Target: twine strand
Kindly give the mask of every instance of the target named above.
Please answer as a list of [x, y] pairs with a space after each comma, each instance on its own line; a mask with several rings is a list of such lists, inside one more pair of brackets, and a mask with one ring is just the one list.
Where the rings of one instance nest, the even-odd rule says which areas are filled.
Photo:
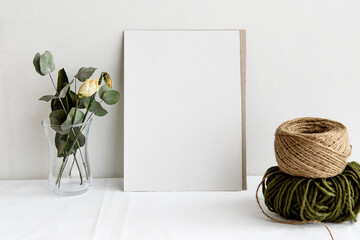
[[264, 215], [273, 221], [278, 223], [294, 225], [305, 224], [310, 223], [315, 224], [319, 224], [324, 226], [327, 230], [330, 235], [332, 240], [334, 240], [334, 238], [328, 226], [324, 223], [320, 221], [312, 220], [294, 221], [296, 220], [282, 220], [276, 219], [267, 214], [262, 207], [258, 196], [258, 192], [261, 186], [263, 186], [264, 183], [268, 177], [274, 174], [282, 172], [279, 170], [268, 174], [264, 176], [262, 180], [258, 186], [256, 192], [256, 199], [259, 207]]

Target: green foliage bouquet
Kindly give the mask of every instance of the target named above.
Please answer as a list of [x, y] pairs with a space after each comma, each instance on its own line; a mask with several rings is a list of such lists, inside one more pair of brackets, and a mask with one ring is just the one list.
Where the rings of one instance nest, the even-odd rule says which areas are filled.
[[[50, 101], [51, 112], [49, 116], [50, 127], [55, 133], [54, 139], [52, 140], [56, 149], [56, 158], [61, 160], [55, 182], [53, 187], [60, 188], [61, 179], [67, 164], [70, 156], [73, 156], [73, 161], [70, 170], [70, 174], [75, 162], [78, 170], [80, 181], [80, 186], [85, 181], [84, 178], [89, 179], [85, 158], [81, 150], [86, 142], [86, 135], [83, 131], [89, 123], [93, 114], [100, 117], [108, 113], [101, 104], [113, 105], [119, 101], [120, 95], [118, 91], [112, 89], [113, 82], [109, 74], [105, 72], [101, 72], [99, 78], [89, 79], [97, 69], [93, 67], [81, 67], [76, 75], [75, 75], [70, 82], [64, 69], [59, 70], [56, 85], [51, 74], [55, 69], [55, 65], [53, 61], [53, 56], [50, 51], [46, 51], [42, 54], [38, 53], [34, 56], [33, 63], [36, 70], [41, 76], [48, 75], [54, 88], [55, 94], [42, 96], [39, 100], [48, 102]], [[84, 172], [80, 170], [80, 164], [77, 158], [78, 151], [84, 168]], [[77, 90], [77, 81], [81, 81], [81, 85]]]

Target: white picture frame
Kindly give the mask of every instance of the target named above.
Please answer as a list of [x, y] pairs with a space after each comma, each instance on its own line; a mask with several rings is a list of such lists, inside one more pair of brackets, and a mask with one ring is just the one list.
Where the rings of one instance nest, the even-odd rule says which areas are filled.
[[245, 98], [246, 40], [245, 30], [126, 30], [124, 34], [124, 191], [234, 191], [246, 189], [246, 109]]

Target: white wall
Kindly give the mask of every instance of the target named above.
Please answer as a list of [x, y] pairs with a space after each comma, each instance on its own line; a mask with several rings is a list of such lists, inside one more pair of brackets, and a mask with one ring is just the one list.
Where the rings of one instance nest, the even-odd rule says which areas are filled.
[[[291, 1], [287, 0], [245, 0], [104, 0], [100, 1], [90, 0], [73, 1], [37, 0], [28, 1], [12, 0], [0, 0], [0, 179], [34, 179], [47, 177], [48, 155], [46, 142], [40, 123], [49, 113], [49, 105], [36, 99], [53, 91], [49, 79], [40, 76], [33, 69], [32, 60], [34, 54], [49, 49], [54, 54], [57, 69], [64, 66], [70, 76], [75, 75], [80, 66], [94, 66], [111, 74], [114, 80], [114, 88], [120, 90], [122, 80], [122, 38], [124, 29], [174, 29], [243, 28], [247, 30], [247, 135], [248, 174], [261, 176], [268, 167], [276, 164], [273, 149], [274, 132], [277, 126], [285, 120], [303, 116], [314, 116], [325, 117], [340, 121], [348, 127], [353, 150], [350, 160], [357, 160], [360, 156], [360, 53], [360, 1], [308, 0]], [[107, 109], [109, 113], [106, 117], [94, 119], [90, 139], [91, 166], [95, 177], [122, 177], [122, 108], [119, 104]]]

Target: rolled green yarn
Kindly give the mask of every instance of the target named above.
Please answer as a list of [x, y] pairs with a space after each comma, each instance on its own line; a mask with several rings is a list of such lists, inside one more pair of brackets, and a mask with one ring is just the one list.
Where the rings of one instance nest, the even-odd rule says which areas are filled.
[[265, 176], [271, 174], [266, 180], [262, 190], [265, 199], [265, 203], [269, 210], [287, 218], [301, 221], [312, 220], [324, 222], [342, 222], [350, 220], [357, 221], [357, 216], [360, 209], [360, 165], [356, 162], [349, 162], [342, 173], [336, 176], [328, 178], [316, 178], [294, 177], [283, 172], [277, 167], [272, 167], [267, 170]]

